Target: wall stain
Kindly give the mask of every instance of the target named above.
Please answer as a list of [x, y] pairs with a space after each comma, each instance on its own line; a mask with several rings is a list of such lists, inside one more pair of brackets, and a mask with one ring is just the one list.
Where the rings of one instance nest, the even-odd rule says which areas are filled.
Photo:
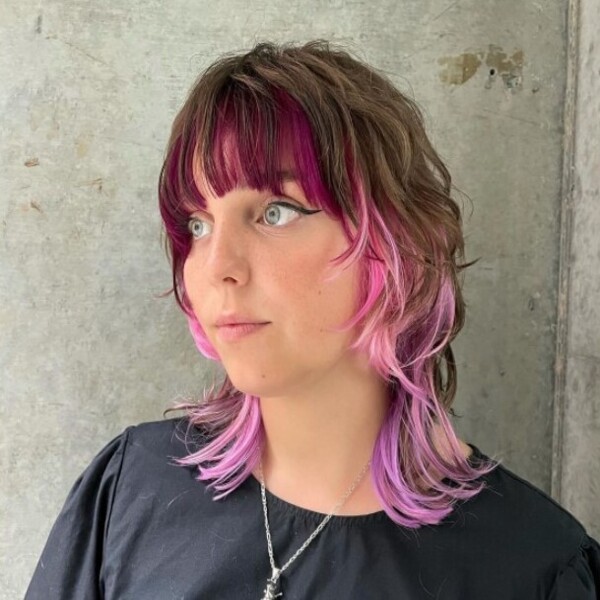
[[498, 77], [502, 80], [505, 87], [509, 89], [520, 89], [522, 85], [522, 74], [524, 62], [524, 52], [520, 49], [513, 52], [510, 56], [500, 46], [489, 44], [486, 50], [478, 50], [467, 52], [454, 56], [446, 56], [438, 58], [438, 63], [444, 67], [439, 74], [440, 81], [448, 85], [462, 85], [473, 77], [484, 63], [488, 67], [484, 87], [489, 89]]
[[37, 202], [33, 201], [30, 201], [30, 207], [42, 214], [44, 213], [44, 212]]
[[38, 202], [34, 200], [29, 201], [21, 203], [15, 206], [12, 212], [17, 210], [22, 213], [29, 213], [32, 209], [36, 211], [41, 214], [46, 214]]
[[460, 55], [452, 57], [440, 57], [437, 62], [446, 68], [439, 75], [441, 81], [449, 85], [461, 85], [473, 77], [482, 62], [481, 58], [478, 54], [470, 53], [464, 53]]
[[32, 167], [40, 165], [39, 160], [36, 156], [36, 158], [31, 158], [26, 160], [24, 164], [27, 167]]
[[42, 30], [42, 14], [39, 14], [37, 17], [36, 22], [35, 31], [37, 34], [41, 34]]
[[86, 156], [88, 152], [89, 144], [89, 139], [84, 135], [79, 135], [76, 140], [76, 152], [78, 158], [82, 158]]

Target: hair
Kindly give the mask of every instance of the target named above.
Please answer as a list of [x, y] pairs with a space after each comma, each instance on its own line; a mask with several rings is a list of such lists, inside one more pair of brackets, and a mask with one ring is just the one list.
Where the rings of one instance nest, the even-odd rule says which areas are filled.
[[[296, 177], [310, 202], [340, 222], [349, 240], [349, 248], [332, 262], [358, 262], [360, 269], [360, 308], [344, 328], [357, 326], [358, 336], [350, 348], [367, 354], [370, 363], [388, 384], [390, 406], [375, 442], [371, 463], [374, 487], [385, 512], [397, 524], [411, 528], [440, 523], [458, 500], [471, 498], [487, 486], [482, 477], [498, 466], [493, 460], [471, 461], [464, 456], [448, 416], [456, 392], [457, 376], [451, 343], [464, 325], [465, 307], [458, 276], [461, 270], [475, 263], [458, 264], [464, 253], [461, 212], [452, 196], [451, 175], [427, 137], [418, 105], [398, 90], [387, 77], [328, 41], [316, 40], [300, 45], [259, 43], [246, 53], [224, 55], [201, 74], [175, 119], [159, 179], [159, 205], [166, 232], [166, 244], [172, 267], [172, 290], [201, 354], [218, 362], [219, 357], [193, 313], [183, 282], [183, 267], [192, 241], [187, 225], [191, 207], [206, 208], [194, 176], [200, 171], [210, 187], [219, 197], [241, 184], [281, 194], [283, 154], [292, 153]], [[176, 461], [181, 465], [198, 467], [197, 479], [219, 492], [213, 499], [223, 499], [245, 481], [257, 466], [266, 440], [258, 397], [239, 392], [226, 374], [219, 386], [214, 381], [200, 401], [185, 401], [168, 410], [185, 409], [189, 425], [210, 434], [207, 443]], [[431, 438], [436, 424], [448, 442], [448, 453], [441, 452]]]

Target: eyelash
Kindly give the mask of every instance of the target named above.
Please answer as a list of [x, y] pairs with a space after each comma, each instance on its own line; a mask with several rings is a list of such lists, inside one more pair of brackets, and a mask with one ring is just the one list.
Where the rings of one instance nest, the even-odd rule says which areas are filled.
[[[320, 211], [315, 211], [309, 210], [299, 206], [283, 201], [278, 201], [274, 202], [271, 202], [264, 206], [262, 210], [262, 214], [263, 216], [269, 207], [274, 206], [281, 206], [288, 209], [292, 210], [299, 214], [306, 214], [304, 215], [312, 214]], [[192, 226], [195, 221], [199, 221], [204, 222], [203, 220], [197, 217], [190, 217], [187, 222], [187, 228], [193, 239], [202, 239], [195, 237], [192, 231]], [[284, 226], [271, 225], [271, 227], [282, 227]]]

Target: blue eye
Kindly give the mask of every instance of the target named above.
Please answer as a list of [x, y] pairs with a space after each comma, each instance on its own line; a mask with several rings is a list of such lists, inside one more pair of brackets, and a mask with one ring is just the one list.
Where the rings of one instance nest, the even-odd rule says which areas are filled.
[[[281, 210], [286, 210], [293, 214], [297, 215], [301, 212], [299, 209], [288, 203], [282, 202], [273, 202], [267, 206], [264, 212], [265, 218], [267, 220], [267, 224], [272, 225], [276, 225], [276, 223], [272, 223], [269, 219], [269, 215], [276, 221], [281, 215]], [[284, 225], [287, 224], [289, 220], [282, 224]]]
[[[261, 216], [261, 220], [264, 218], [267, 225], [278, 227], [285, 225], [293, 219], [289, 218], [282, 223], [280, 221], [283, 210], [284, 216], [286, 211], [292, 216], [302, 214], [308, 215], [321, 211], [317, 210], [309, 210], [303, 207], [297, 206], [287, 202], [280, 201], [268, 204], [265, 208]], [[194, 239], [199, 239], [204, 237], [205, 229], [208, 222], [197, 217], [191, 217], [188, 221], [187, 226]]]
[[188, 220], [188, 229], [194, 238], [194, 239], [198, 239], [203, 236], [201, 235], [204, 229], [206, 222], [198, 218], [193, 217]]

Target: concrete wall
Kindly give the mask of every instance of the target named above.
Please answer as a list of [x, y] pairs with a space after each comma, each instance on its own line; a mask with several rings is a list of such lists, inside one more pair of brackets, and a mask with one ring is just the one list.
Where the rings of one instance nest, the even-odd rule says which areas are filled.
[[565, 268], [561, 270], [561, 296], [559, 305], [564, 313], [564, 344], [559, 345], [559, 353], [564, 359], [559, 365], [564, 372], [564, 395], [557, 397], [555, 416], [556, 446], [554, 488], [555, 496], [599, 536], [600, 531], [600, 245], [600, 47], [597, 33], [600, 26], [600, 3], [586, 0], [572, 9], [572, 29], [578, 24], [579, 34], [577, 41], [573, 40], [569, 73], [565, 150], [566, 154], [563, 199], [564, 213], [568, 215], [563, 236], [563, 260]]
[[[581, 63], [577, 62], [577, 38], [570, 36], [567, 0], [541, 2], [461, 0], [353, 2], [344, 0], [267, 3], [224, 2], [108, 2], [6, 0], [0, 6], [0, 477], [3, 482], [0, 498], [0, 599], [21, 597], [50, 528], [72, 482], [100, 447], [129, 424], [157, 419], [177, 396], [201, 390], [209, 365], [198, 355], [173, 300], [156, 297], [170, 286], [169, 268], [159, 241], [156, 182], [170, 123], [197, 73], [223, 51], [246, 49], [260, 39], [304, 41], [319, 36], [346, 43], [365, 59], [388, 72], [401, 89], [413, 94], [425, 109], [432, 138], [454, 174], [457, 186], [473, 200], [464, 204], [469, 259], [483, 257], [466, 275], [467, 324], [456, 345], [459, 375], [457, 428], [462, 437], [489, 453], [500, 453], [508, 466], [566, 503], [596, 536], [600, 533], [597, 500], [600, 465], [599, 335], [598, 292], [598, 184], [592, 165], [598, 165], [597, 94], [598, 51], [590, 47], [600, 16], [584, 1], [591, 19], [583, 29]], [[583, 93], [576, 96], [578, 69]], [[596, 117], [595, 136], [588, 119]]]

